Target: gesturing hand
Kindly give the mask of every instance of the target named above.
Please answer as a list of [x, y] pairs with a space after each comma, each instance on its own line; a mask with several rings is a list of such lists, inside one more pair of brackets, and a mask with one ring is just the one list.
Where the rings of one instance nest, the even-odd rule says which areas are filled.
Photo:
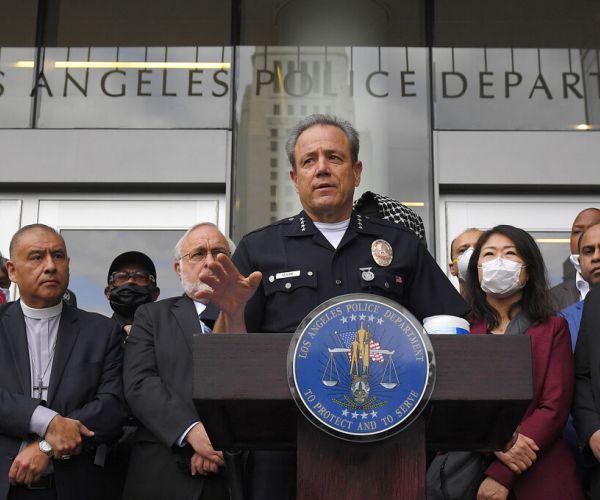
[[193, 297], [198, 300], [206, 299], [219, 308], [223, 313], [233, 315], [243, 310], [246, 303], [252, 296], [261, 282], [262, 277], [262, 273], [256, 271], [252, 273], [247, 277], [242, 276], [236, 267], [228, 256], [220, 254], [203, 268], [199, 276], [200, 280], [211, 287], [212, 290], [204, 290], [197, 292]]

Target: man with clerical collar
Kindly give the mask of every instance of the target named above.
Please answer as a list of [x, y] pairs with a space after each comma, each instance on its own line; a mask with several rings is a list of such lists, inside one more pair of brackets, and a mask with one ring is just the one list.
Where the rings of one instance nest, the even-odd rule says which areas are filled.
[[104, 292], [114, 313], [112, 318], [120, 324], [125, 338], [129, 334], [135, 313], [140, 305], [156, 301], [159, 297], [160, 291], [157, 284], [155, 263], [145, 254], [138, 251], [128, 251], [117, 256], [112, 262], [108, 272], [107, 285]]
[[0, 461], [0, 499], [103, 499], [104, 470], [102, 466], [107, 443], [118, 437], [126, 415], [121, 378], [122, 345], [117, 324], [103, 316], [74, 308], [61, 300], [69, 282], [69, 261], [64, 239], [52, 228], [38, 223], [18, 229], [10, 243], [10, 257], [7, 268], [11, 281], [18, 285], [20, 300], [0, 306], [0, 456], [10, 459]]
[[[192, 357], [192, 337], [197, 334], [210, 334], [215, 316], [214, 307], [221, 308], [219, 301], [195, 300], [195, 294], [208, 289], [202, 278], [209, 264], [220, 256], [231, 266], [230, 256], [234, 245], [212, 223], [201, 223], [190, 228], [174, 247], [174, 270], [181, 280], [183, 295], [140, 306], [137, 310], [132, 329], [126, 341], [123, 374], [126, 399], [133, 415], [140, 424], [133, 447], [123, 497], [132, 500], [159, 500], [170, 498], [181, 500], [227, 500], [229, 496], [223, 470], [224, 458], [221, 452], [214, 450], [196, 409], [192, 397], [193, 364]], [[217, 290], [220, 285], [213, 283]]]

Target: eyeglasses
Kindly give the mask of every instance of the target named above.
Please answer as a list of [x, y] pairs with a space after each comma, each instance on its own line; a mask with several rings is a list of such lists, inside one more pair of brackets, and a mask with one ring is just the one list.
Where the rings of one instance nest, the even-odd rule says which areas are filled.
[[[205, 249], [195, 249], [181, 256], [180, 259], [185, 259], [183, 258], [188, 257], [189, 261], [193, 263], [199, 263], [204, 261], [208, 255], [209, 252]], [[221, 254], [229, 256], [229, 251], [223, 248], [216, 248], [209, 251], [213, 259], [216, 259], [218, 255], [222, 255]]]
[[151, 275], [138, 271], [133, 272], [121, 271], [116, 271], [111, 274], [110, 279], [110, 283], [116, 286], [122, 285], [127, 282], [131, 279], [135, 283], [143, 286], [148, 285], [151, 283], [155, 283], [155, 277]]

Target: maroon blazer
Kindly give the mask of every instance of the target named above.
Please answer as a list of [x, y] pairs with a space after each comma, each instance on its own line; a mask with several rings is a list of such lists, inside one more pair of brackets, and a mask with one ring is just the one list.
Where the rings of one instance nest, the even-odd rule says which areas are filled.
[[[520, 424], [519, 432], [524, 435], [533, 439], [540, 448], [536, 462], [526, 471], [519, 475], [515, 474], [498, 459], [494, 460], [488, 468], [486, 474], [513, 491], [517, 499], [536, 500], [545, 500], [551, 498], [566, 500], [584, 499], [572, 455], [562, 437], [562, 433], [569, 414], [573, 394], [574, 372], [570, 338], [567, 322], [563, 317], [554, 316], [544, 323], [531, 326], [525, 334], [532, 339], [533, 399]], [[471, 334], [487, 334], [487, 323], [483, 321], [471, 325]]]

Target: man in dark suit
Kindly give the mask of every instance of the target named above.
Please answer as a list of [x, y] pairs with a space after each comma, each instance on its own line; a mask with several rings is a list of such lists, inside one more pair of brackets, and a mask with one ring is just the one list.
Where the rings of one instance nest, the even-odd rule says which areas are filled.
[[210, 333], [210, 327], [204, 316], [209, 313], [204, 302], [192, 299], [197, 293], [208, 288], [201, 280], [207, 265], [220, 255], [231, 256], [232, 245], [214, 224], [203, 223], [192, 227], [176, 245], [174, 269], [180, 278], [185, 295], [140, 306], [136, 312], [134, 324], [125, 346], [124, 373], [125, 394], [133, 415], [141, 423], [133, 450], [123, 498], [144, 500], [161, 499], [196, 500], [200, 498], [210, 500], [228, 499], [229, 495], [223, 473], [223, 454], [214, 450], [203, 425], [200, 421], [192, 399], [192, 337], [196, 334]]
[[122, 346], [117, 326], [107, 318], [73, 308], [61, 301], [69, 280], [68, 259], [64, 239], [53, 229], [40, 223], [20, 228], [12, 238], [7, 269], [11, 280], [18, 285], [21, 300], [0, 306], [0, 457], [0, 499], [102, 499], [105, 474], [102, 466], [105, 444], [117, 437], [126, 415], [121, 378]]
[[578, 244], [581, 234], [590, 226], [600, 222], [600, 209], [591, 207], [585, 209], [578, 214], [573, 223], [570, 238], [570, 260], [576, 271], [575, 277], [566, 279], [562, 282], [552, 288], [550, 292], [555, 310], [558, 312], [577, 302], [584, 299], [589, 289], [589, 286], [581, 274], [581, 268], [579, 262]]
[[[582, 448], [584, 464], [586, 468], [591, 498], [600, 498], [600, 286], [596, 286], [588, 294], [585, 300], [575, 353], [575, 387], [572, 414], [579, 441]], [[597, 251], [597, 258], [600, 266], [600, 247]]]

